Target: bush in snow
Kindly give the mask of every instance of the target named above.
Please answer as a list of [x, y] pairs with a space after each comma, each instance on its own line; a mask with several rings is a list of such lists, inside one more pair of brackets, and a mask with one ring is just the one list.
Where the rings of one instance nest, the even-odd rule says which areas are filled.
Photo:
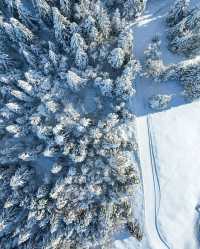
[[149, 100], [149, 104], [150, 108], [157, 111], [167, 109], [169, 106], [171, 99], [172, 101], [172, 96], [168, 95], [156, 95], [152, 96]]

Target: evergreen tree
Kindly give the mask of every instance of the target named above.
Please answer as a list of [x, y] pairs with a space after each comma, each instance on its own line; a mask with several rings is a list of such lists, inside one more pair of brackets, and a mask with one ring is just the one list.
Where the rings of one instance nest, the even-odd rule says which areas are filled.
[[126, 18], [129, 19], [134, 18], [141, 14], [144, 11], [145, 7], [147, 1], [145, 0], [127, 0], [123, 3], [124, 5], [124, 13], [123, 13]]
[[16, 9], [19, 16], [19, 18], [24, 25], [29, 28], [33, 30], [37, 30], [38, 29], [37, 24], [36, 18], [35, 18], [33, 13], [27, 8], [26, 8], [22, 2], [22, 0], [15, 0]]
[[122, 49], [120, 48], [116, 48], [112, 50], [108, 59], [109, 62], [113, 68], [117, 69], [121, 67], [123, 65], [124, 61], [124, 53]]
[[167, 68], [167, 66], [165, 66], [161, 58], [161, 53], [160, 48], [161, 42], [158, 35], [154, 38], [153, 38], [152, 42], [149, 46], [147, 50], [145, 51], [145, 55], [146, 59], [145, 64], [146, 75], [154, 78], [154, 80], [158, 81], [162, 80], [162, 78]]
[[88, 62], [88, 58], [87, 53], [80, 49], [79, 48], [76, 52], [75, 61], [76, 66], [80, 69], [83, 70], [87, 67]]
[[184, 18], [189, 14], [189, 6], [190, 0], [176, 0], [174, 4], [171, 8], [166, 19], [166, 21], [169, 26], [173, 26], [177, 24]]
[[52, 10], [50, 6], [47, 2], [46, 0], [32, 0], [34, 1], [34, 5], [38, 14], [39, 18], [43, 21], [48, 25], [51, 25], [52, 23]]
[[70, 0], [60, 0], [60, 6], [61, 10], [65, 17], [67, 17], [69, 20], [71, 16], [71, 12], [72, 4]]
[[66, 20], [64, 16], [62, 16], [60, 12], [57, 8], [54, 7], [52, 8], [53, 18], [54, 32], [57, 43], [63, 46], [65, 46], [65, 30]]

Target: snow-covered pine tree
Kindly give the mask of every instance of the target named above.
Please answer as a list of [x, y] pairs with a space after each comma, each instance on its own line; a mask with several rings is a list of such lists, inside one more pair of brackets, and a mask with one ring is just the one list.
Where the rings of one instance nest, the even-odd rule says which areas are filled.
[[79, 48], [78, 50], [77, 48], [75, 59], [75, 63], [77, 67], [81, 70], [83, 70], [87, 68], [88, 62], [88, 57], [87, 53], [83, 50]]
[[50, 6], [47, 2], [46, 0], [33, 0], [33, 4], [35, 8], [36, 13], [37, 11], [38, 16], [45, 24], [50, 25], [52, 24], [53, 19], [52, 14], [52, 10]]
[[146, 5], [147, 0], [127, 0], [123, 3], [124, 7], [123, 14], [128, 20], [129, 18], [129, 20], [134, 18], [141, 14], [144, 10]]
[[113, 28], [115, 33], [117, 34], [121, 32], [125, 27], [125, 19], [124, 21], [121, 17], [121, 14], [118, 8], [117, 8], [114, 13], [113, 17], [112, 18], [112, 28]]
[[116, 48], [112, 50], [108, 58], [108, 61], [110, 64], [114, 69], [118, 69], [123, 65], [124, 61], [124, 51], [120, 48]]
[[95, 11], [97, 16], [96, 19], [97, 21], [97, 25], [101, 32], [105, 38], [108, 38], [111, 31], [111, 23], [110, 18], [105, 8], [104, 9], [100, 1], [97, 1], [97, 4], [94, 6], [96, 7]]
[[155, 80], [158, 81], [162, 80], [163, 75], [165, 72], [167, 68], [167, 66], [165, 66], [161, 58], [161, 53], [160, 46], [161, 42], [159, 38], [160, 37], [156, 35], [152, 40], [152, 41], [149, 46], [145, 51], [144, 53], [145, 55], [145, 73], [147, 77], [151, 77]]
[[15, 2], [16, 10], [19, 16], [19, 18], [24, 25], [29, 28], [33, 30], [33, 31], [38, 29], [36, 18], [34, 15], [35, 14], [22, 3], [22, 0], [15, 0]]
[[60, 7], [61, 11], [66, 18], [70, 19], [72, 13], [71, 12], [72, 4], [71, 0], [60, 0]]
[[[178, 1], [177, 3], [177, 7], [172, 10], [175, 20], [173, 22], [173, 17], [171, 17], [171, 21], [170, 28], [168, 32], [169, 48], [172, 52], [179, 53], [183, 53], [188, 56], [199, 53], [200, 45], [199, 41], [200, 33], [200, 12], [199, 8], [192, 9], [194, 10], [189, 9], [187, 1]], [[169, 23], [170, 21], [170, 17], [167, 19]]]
[[119, 77], [118, 76], [115, 82], [115, 91], [114, 91], [117, 97], [117, 98], [121, 98], [124, 102], [124, 100], [126, 101], [130, 96], [134, 96], [136, 92], [135, 88], [134, 87], [134, 82], [133, 82], [137, 74], [140, 70], [140, 64], [135, 60], [131, 59], [127, 65], [126, 64], [122, 72], [122, 73]]
[[134, 39], [132, 32], [130, 32], [124, 31], [120, 33], [118, 39], [118, 47], [122, 49], [124, 52], [126, 57], [127, 55], [129, 58], [132, 53], [132, 51]]
[[66, 38], [65, 36], [67, 20], [66, 19], [60, 12], [58, 8], [54, 7], [52, 8], [53, 20], [54, 32], [56, 41], [59, 45], [65, 48], [66, 44], [65, 38]]
[[171, 7], [166, 19], [167, 24], [171, 27], [177, 24], [184, 18], [188, 15], [190, 11], [189, 6], [190, 0], [176, 0], [173, 5], [172, 7]]

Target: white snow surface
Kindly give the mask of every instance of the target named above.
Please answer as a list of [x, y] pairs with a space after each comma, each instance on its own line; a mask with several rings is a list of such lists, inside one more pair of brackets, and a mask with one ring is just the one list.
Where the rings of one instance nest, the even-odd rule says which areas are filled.
[[[199, 178], [200, 166], [200, 101], [190, 103], [186, 103], [181, 94], [182, 89], [178, 82], [156, 83], [142, 77], [137, 79], [136, 86], [137, 94], [134, 102], [134, 106], [137, 118], [137, 133], [139, 149], [143, 188], [144, 208], [144, 231], [145, 235], [142, 242], [138, 242], [132, 237], [125, 235], [118, 238], [114, 244], [114, 248], [119, 249], [199, 249], [200, 245], [197, 239], [197, 224], [199, 219], [198, 214], [195, 208], [200, 202], [200, 182]], [[133, 27], [134, 33], [134, 42], [135, 46], [134, 51], [136, 58], [143, 62], [144, 58], [144, 52], [154, 35], [158, 33], [160, 35], [162, 43], [162, 55], [164, 63], [191, 63], [191, 60], [186, 61], [184, 57], [172, 54], [167, 49], [165, 18], [166, 13], [170, 6], [175, 1], [171, 0], [150, 0], [148, 4], [146, 12], [141, 16]], [[156, 94], [173, 94], [173, 100], [168, 110], [157, 112], [151, 110], [148, 106], [148, 98]], [[200, 5], [199, 0], [191, 0], [191, 6]], [[136, 213], [142, 215], [143, 213], [136, 210]], [[141, 209], [141, 205], [136, 208]]]
[[160, 182], [161, 196], [160, 208], [158, 216], [158, 222], [166, 240], [172, 249], [197, 249], [198, 247], [196, 239], [197, 235], [196, 233], [197, 213], [195, 209], [200, 200], [200, 183], [199, 179], [200, 163], [200, 155], [199, 151], [200, 145], [200, 102], [194, 102], [194, 103], [177, 107], [165, 112], [153, 114], [149, 116], [150, 124], [150, 128], [153, 140], [152, 148], [154, 152]]

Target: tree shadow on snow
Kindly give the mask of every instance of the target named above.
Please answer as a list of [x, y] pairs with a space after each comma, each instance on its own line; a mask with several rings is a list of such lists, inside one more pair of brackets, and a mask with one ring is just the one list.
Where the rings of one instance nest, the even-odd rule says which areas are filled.
[[[133, 106], [134, 112], [138, 117], [159, 112], [164, 112], [181, 105], [183, 105], [191, 103], [190, 101], [186, 100], [184, 96], [183, 95], [183, 88], [179, 83], [172, 81], [161, 83], [154, 82], [150, 80], [137, 79], [136, 82], [136, 94], [133, 100]], [[149, 99], [153, 96], [157, 95], [159, 94], [164, 95], [168, 95], [172, 96], [172, 99], [167, 108], [162, 110], [156, 110], [152, 109], [149, 105]]]

